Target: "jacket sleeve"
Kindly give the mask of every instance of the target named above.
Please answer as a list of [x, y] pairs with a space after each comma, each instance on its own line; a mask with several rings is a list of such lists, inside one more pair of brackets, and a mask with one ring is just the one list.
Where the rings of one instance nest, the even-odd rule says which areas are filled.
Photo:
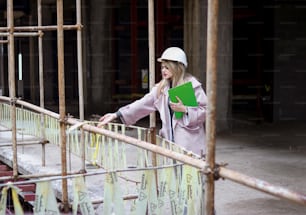
[[145, 96], [140, 99], [133, 102], [132, 103], [122, 107], [119, 110], [121, 114], [121, 119], [124, 124], [129, 125], [135, 124], [138, 120], [146, 116], [155, 111], [156, 111], [156, 108], [154, 104], [155, 98], [156, 100], [157, 90], [155, 86], [154, 88], [152, 88], [151, 92], [147, 93]]
[[201, 85], [195, 88], [195, 94], [197, 99], [198, 105], [197, 107], [187, 107], [188, 111], [188, 114], [184, 114], [184, 115], [181, 122], [178, 122], [185, 124], [182, 126], [190, 127], [194, 127], [204, 123], [206, 118], [207, 102], [207, 98], [205, 93]]

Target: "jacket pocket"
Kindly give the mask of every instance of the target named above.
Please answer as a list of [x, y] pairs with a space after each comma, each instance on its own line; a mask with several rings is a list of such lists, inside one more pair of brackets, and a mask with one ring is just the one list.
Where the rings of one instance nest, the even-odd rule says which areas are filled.
[[191, 133], [198, 133], [201, 128], [200, 126], [180, 126], [188, 132]]

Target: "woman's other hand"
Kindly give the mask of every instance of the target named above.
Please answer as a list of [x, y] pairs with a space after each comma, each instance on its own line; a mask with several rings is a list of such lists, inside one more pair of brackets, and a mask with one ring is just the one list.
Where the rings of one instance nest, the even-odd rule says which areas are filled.
[[99, 119], [99, 122], [98, 127], [101, 127], [114, 120], [117, 118], [117, 114], [115, 113], [108, 113], [106, 114]]
[[186, 112], [187, 110], [187, 108], [182, 102], [177, 95], [176, 98], [178, 102], [176, 103], [170, 101], [170, 107], [173, 111], [178, 112]]

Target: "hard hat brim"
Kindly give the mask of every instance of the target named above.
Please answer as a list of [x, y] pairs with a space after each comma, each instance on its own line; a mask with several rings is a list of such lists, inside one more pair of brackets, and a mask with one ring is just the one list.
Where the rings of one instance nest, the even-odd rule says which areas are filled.
[[188, 66], [183, 63], [178, 61], [162, 58], [158, 58], [157, 60], [158, 62], [169, 61], [176, 62], [181, 64], [185, 66], [186, 67]]
[[165, 58], [161, 58], [161, 57], [156, 60], [159, 62], [168, 61], [177, 62], [178, 62], [178, 61], [170, 59]]

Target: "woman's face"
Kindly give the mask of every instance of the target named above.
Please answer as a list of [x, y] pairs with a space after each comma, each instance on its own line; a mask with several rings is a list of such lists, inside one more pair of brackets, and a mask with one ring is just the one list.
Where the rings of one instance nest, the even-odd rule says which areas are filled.
[[173, 76], [173, 74], [169, 67], [164, 63], [162, 63], [161, 66], [161, 70], [162, 78], [164, 79], [171, 80]]

